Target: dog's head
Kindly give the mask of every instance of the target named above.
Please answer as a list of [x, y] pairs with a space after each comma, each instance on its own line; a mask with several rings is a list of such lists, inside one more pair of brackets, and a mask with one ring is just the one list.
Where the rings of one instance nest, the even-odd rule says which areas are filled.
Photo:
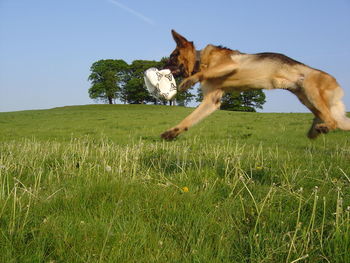
[[171, 30], [172, 34], [177, 46], [176, 46], [175, 50], [171, 53], [170, 57], [164, 68], [170, 69], [172, 73], [175, 77], [179, 76], [184, 77], [189, 77], [194, 70], [195, 65], [196, 61], [196, 51], [193, 42], [188, 41], [188, 40], [176, 32], [177, 31]]

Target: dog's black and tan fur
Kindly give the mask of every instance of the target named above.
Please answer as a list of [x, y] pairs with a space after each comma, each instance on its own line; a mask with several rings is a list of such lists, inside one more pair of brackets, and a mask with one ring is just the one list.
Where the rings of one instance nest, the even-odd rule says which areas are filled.
[[185, 78], [179, 86], [179, 90], [183, 91], [200, 82], [204, 98], [201, 104], [187, 117], [177, 125], [163, 133], [161, 137], [168, 140], [174, 139], [181, 133], [188, 130], [192, 126], [219, 108], [222, 96], [225, 92], [236, 91], [244, 91], [254, 89], [285, 89], [295, 94], [299, 99], [315, 116], [314, 120], [308, 134], [308, 138], [315, 138], [321, 133], [326, 133], [337, 128], [344, 130], [350, 130], [350, 119], [346, 117], [344, 104], [341, 100], [343, 92], [334, 77], [322, 71], [310, 67], [281, 54], [273, 53], [246, 54], [219, 46], [209, 45], [200, 51], [196, 50], [194, 44], [173, 30], [172, 34], [177, 46], [170, 56], [167, 66], [175, 76], [181, 76]]

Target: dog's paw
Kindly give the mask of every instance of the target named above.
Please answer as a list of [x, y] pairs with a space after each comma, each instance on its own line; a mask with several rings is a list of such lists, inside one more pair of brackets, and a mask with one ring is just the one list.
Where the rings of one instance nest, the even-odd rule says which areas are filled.
[[176, 137], [184, 131], [186, 131], [189, 129], [186, 127], [176, 127], [168, 130], [161, 134], [161, 138], [170, 141], [176, 139]]
[[324, 123], [320, 123], [322, 124], [318, 124], [315, 126], [315, 130], [319, 133], [327, 134], [329, 131], [329, 127]]
[[194, 85], [199, 81], [197, 77], [193, 76], [189, 77], [183, 80], [179, 86], [178, 90], [181, 91], [185, 91], [190, 88]]
[[320, 135], [320, 131], [319, 133], [315, 128], [311, 128], [307, 134], [307, 137], [310, 139], [315, 139]]
[[161, 134], [161, 138], [169, 141], [174, 140], [179, 134], [180, 133], [178, 128], [174, 128], [169, 130], [168, 130]]

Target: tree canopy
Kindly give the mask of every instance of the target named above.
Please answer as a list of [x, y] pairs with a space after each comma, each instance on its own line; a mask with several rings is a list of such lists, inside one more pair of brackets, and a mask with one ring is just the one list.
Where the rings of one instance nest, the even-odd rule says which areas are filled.
[[[258, 109], [262, 109], [265, 102], [266, 102], [265, 97], [266, 99], [265, 93], [261, 90], [251, 90], [247, 91], [241, 92], [234, 91], [230, 93], [226, 93], [223, 97], [221, 101], [221, 105], [220, 109], [222, 110], [237, 111], [254, 112]], [[198, 90], [196, 101], [199, 102], [203, 100], [203, 95], [201, 89]]]
[[127, 77], [127, 80], [123, 88], [122, 93], [122, 100], [129, 103], [134, 104], [138, 104], [150, 102], [155, 102], [155, 98], [152, 97], [147, 90], [144, 83], [144, 73], [148, 68], [154, 67], [159, 69], [164, 67], [164, 62], [162, 61], [135, 60], [134, 60], [129, 66], [129, 73]]
[[266, 102], [265, 97], [266, 99], [265, 93], [261, 90], [248, 90], [250, 91], [239, 92], [235, 92], [229, 93], [224, 95], [222, 99], [221, 109], [226, 110], [236, 111], [255, 112], [257, 108], [258, 109], [262, 109], [263, 108], [263, 104]]
[[91, 81], [92, 85], [89, 90], [89, 94], [90, 98], [95, 99], [106, 101], [111, 105], [115, 99], [117, 99], [122, 87], [125, 82], [125, 77], [128, 73], [129, 69], [128, 64], [122, 60], [118, 60], [108, 59], [106, 60], [100, 60], [92, 64], [91, 69], [90, 67], [91, 73], [88, 79]]

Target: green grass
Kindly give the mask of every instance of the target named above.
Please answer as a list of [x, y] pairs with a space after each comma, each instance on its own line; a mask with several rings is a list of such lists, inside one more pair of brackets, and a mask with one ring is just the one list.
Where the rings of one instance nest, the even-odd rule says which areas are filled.
[[350, 261], [350, 133], [336, 131], [311, 142], [305, 135], [311, 123], [312, 114], [277, 114], [217, 112], [171, 143], [159, 139], [160, 133], [177, 123], [193, 110], [187, 108], [139, 105], [98, 105], [66, 107], [47, 110], [0, 113], [0, 262], [269, 262], [330, 262], [345, 263]]

